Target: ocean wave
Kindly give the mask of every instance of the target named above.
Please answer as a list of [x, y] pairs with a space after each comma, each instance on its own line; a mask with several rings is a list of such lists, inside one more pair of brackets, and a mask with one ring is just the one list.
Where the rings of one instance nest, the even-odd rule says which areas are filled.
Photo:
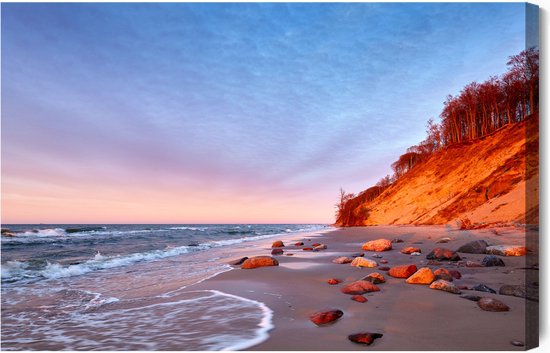
[[170, 227], [167, 229], [172, 230], [186, 230], [199, 231], [203, 232], [207, 230], [210, 227], [198, 227], [182, 226], [178, 226], [176, 227]]

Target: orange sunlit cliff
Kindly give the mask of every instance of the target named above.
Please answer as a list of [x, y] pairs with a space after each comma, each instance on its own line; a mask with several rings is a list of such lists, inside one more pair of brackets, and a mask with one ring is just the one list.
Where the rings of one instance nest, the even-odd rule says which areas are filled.
[[538, 224], [538, 147], [539, 143], [538, 122], [538, 51], [531, 49], [510, 58], [508, 72], [499, 78], [493, 77], [481, 84], [473, 82], [465, 87], [459, 96], [447, 98], [441, 117], [441, 124], [428, 123], [428, 137], [418, 145], [411, 147], [392, 165], [395, 175], [385, 177], [376, 185], [354, 196], [341, 190], [340, 199], [337, 205], [336, 224], [342, 226], [384, 225], [391, 224], [450, 224], [465, 228], [471, 228], [513, 223]]

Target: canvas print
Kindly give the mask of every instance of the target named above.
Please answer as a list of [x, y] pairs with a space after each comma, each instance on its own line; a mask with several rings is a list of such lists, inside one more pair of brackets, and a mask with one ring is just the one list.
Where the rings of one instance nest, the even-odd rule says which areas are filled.
[[1, 3], [1, 349], [8, 351], [240, 351], [361, 351], [510, 351], [531, 349], [539, 345], [539, 45], [539, 6], [523, 3]]

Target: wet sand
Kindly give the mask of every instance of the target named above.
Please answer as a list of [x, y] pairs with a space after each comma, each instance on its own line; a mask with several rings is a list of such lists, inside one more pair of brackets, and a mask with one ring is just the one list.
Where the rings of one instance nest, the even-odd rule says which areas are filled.
[[[444, 247], [453, 250], [472, 240], [485, 239], [490, 245], [509, 244], [527, 246], [533, 253], [520, 257], [503, 257], [506, 267], [465, 267], [446, 261], [438, 266], [428, 266], [433, 270], [439, 267], [458, 270], [463, 278], [453, 280], [455, 285], [473, 286], [482, 283], [497, 291], [504, 284], [519, 285], [538, 283], [538, 270], [526, 269], [538, 263], [538, 231], [527, 231], [519, 227], [499, 228], [496, 233], [491, 229], [461, 231], [441, 226], [383, 226], [340, 229], [312, 237], [285, 237], [284, 255], [276, 256], [280, 266], [244, 270], [239, 267], [193, 286], [192, 289], [212, 289], [263, 302], [272, 310], [274, 328], [267, 340], [248, 349], [273, 351], [290, 350], [360, 350], [368, 347], [348, 341], [347, 336], [359, 332], [374, 332], [384, 334], [367, 349], [372, 350], [524, 350], [535, 343], [531, 337], [538, 338], [538, 327], [534, 321], [538, 319], [538, 302], [522, 298], [463, 289], [462, 294], [471, 294], [499, 299], [510, 307], [509, 312], [489, 312], [481, 310], [475, 302], [447, 292], [431, 289], [426, 285], [407, 284], [404, 279], [393, 278], [377, 268], [356, 268], [346, 264], [331, 263], [334, 258], [360, 252], [363, 242], [380, 238], [392, 239], [399, 238], [405, 242], [393, 244], [393, 250], [377, 253], [389, 262], [385, 266], [415, 264], [418, 268], [427, 266], [426, 256], [434, 247]], [[347, 283], [360, 279], [372, 272], [380, 272], [386, 279], [386, 283], [379, 284], [380, 292], [365, 294], [369, 302], [359, 303], [351, 300], [351, 296], [340, 292], [340, 288]], [[342, 318], [330, 325], [318, 327], [309, 320], [309, 314], [329, 308], [341, 309], [344, 313]], [[251, 248], [247, 256], [270, 255], [273, 238], [261, 243], [257, 248]], [[317, 252], [304, 251], [293, 243], [302, 240], [306, 246], [316, 242], [326, 244], [328, 249]], [[408, 246], [420, 247], [422, 256], [403, 255], [399, 250]], [[463, 260], [481, 261], [485, 255], [460, 253]], [[326, 282], [330, 277], [342, 280], [342, 284], [330, 285]], [[376, 253], [365, 251], [365, 257], [378, 262], [382, 259], [371, 257]], [[515, 340], [525, 342], [526, 347], [517, 347], [510, 343]], [[435, 243], [445, 236], [452, 239], [447, 243], [441, 244]]]

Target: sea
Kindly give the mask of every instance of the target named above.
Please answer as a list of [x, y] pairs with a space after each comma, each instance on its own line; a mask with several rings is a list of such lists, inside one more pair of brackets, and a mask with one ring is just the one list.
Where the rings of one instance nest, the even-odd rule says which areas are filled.
[[319, 234], [331, 228], [326, 224], [232, 224], [114, 225], [41, 225], [2, 225], [1, 252], [1, 350], [8, 350], [202, 350], [239, 350], [249, 348], [267, 339], [272, 328], [272, 311], [264, 303], [214, 290], [193, 290], [193, 285], [234, 268], [228, 263], [271, 238], [286, 236], [298, 237]]

